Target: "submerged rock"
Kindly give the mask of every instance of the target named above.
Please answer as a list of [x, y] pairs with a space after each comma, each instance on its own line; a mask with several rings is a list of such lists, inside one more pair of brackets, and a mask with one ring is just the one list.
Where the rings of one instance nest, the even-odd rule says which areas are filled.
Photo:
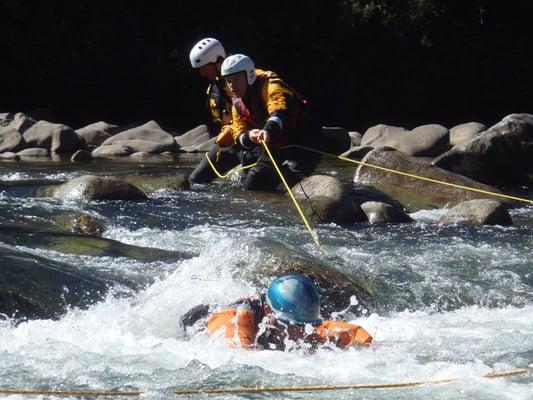
[[74, 179], [61, 185], [54, 190], [54, 197], [61, 199], [72, 200], [84, 200], [88, 201], [95, 200], [141, 200], [146, 199], [146, 195], [138, 188], [128, 183], [115, 178], [104, 178], [92, 175], [86, 175]]
[[132, 184], [146, 194], [162, 189], [179, 190], [185, 190], [190, 188], [190, 183], [187, 176], [179, 173], [171, 176], [147, 176], [131, 175], [122, 177], [123, 181]]
[[[292, 273], [304, 275], [312, 279], [320, 290], [322, 317], [329, 318], [333, 312], [347, 311], [360, 315], [373, 309], [373, 302], [370, 290], [365, 287], [364, 277], [349, 275], [319, 260], [297, 248], [277, 242], [266, 240], [262, 240], [254, 243], [259, 249], [260, 256], [255, 263], [246, 265], [243, 269], [237, 272], [239, 276], [251, 280], [266, 290], [274, 278], [283, 275]], [[356, 304], [352, 304], [352, 296], [356, 297]]]
[[54, 261], [25, 252], [0, 244], [0, 262], [2, 266], [0, 270], [0, 313], [10, 318], [21, 319], [55, 319], [63, 315], [68, 307], [77, 307], [84, 308], [102, 299], [108, 289], [106, 283], [76, 269], [70, 265]]
[[449, 210], [448, 213], [441, 218], [438, 223], [444, 225], [459, 223], [478, 225], [497, 225], [508, 226], [513, 225], [513, 221], [505, 204], [499, 201], [486, 199], [478, 199], [460, 203]]

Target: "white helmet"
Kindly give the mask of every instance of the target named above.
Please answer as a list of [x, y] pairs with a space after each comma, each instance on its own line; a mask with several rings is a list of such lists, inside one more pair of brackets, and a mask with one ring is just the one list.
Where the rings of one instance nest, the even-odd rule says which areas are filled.
[[211, 38], [205, 38], [196, 43], [192, 49], [190, 53], [190, 61], [193, 68], [198, 68], [207, 64], [211, 63], [215, 63], [219, 57], [225, 58], [226, 54], [224, 49], [222, 45], [217, 39]]
[[228, 57], [224, 61], [221, 67], [221, 75], [224, 77], [242, 71], [246, 72], [247, 80], [249, 85], [252, 85], [255, 81], [257, 77], [255, 71], [255, 66], [251, 58], [245, 55], [240, 54], [236, 54]]

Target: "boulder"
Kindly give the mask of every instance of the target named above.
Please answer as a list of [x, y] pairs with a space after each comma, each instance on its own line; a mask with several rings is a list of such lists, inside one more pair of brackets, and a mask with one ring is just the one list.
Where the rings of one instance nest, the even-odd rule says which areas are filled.
[[66, 200], [84, 200], [88, 201], [95, 200], [141, 200], [146, 199], [145, 194], [136, 187], [126, 182], [113, 178], [104, 178], [92, 175], [84, 175], [67, 182], [57, 187], [54, 192], [54, 197]]
[[166, 132], [154, 121], [150, 121], [145, 124], [125, 131], [112, 136], [104, 141], [101, 146], [118, 145], [129, 146], [136, 152], [144, 151], [160, 153], [164, 151], [177, 151], [177, 146], [173, 136], [167, 132]]
[[[133, 153], [140, 152], [146, 153], [159, 154], [165, 151], [168, 151], [169, 147], [168, 145], [160, 143], [153, 141], [137, 139], [133, 139], [129, 140], [117, 140], [113, 142], [112, 146], [119, 146], [128, 147], [132, 149]], [[105, 144], [100, 147], [107, 147]]]
[[346, 129], [341, 127], [322, 127], [323, 137], [322, 146], [322, 150], [329, 153], [338, 154], [342, 153], [346, 151], [350, 148], [352, 144], [352, 140]]
[[17, 152], [23, 149], [25, 145], [24, 139], [20, 133], [16, 130], [10, 127], [0, 127], [0, 153], [5, 152]]
[[351, 143], [351, 147], [360, 146], [361, 144], [362, 138], [362, 134], [359, 132], [353, 131], [349, 131], [348, 134], [350, 137]]
[[404, 223], [413, 222], [410, 216], [405, 213], [402, 209], [383, 202], [369, 201], [361, 204], [361, 209], [365, 214], [368, 220], [372, 224], [395, 223]]
[[106, 229], [104, 222], [97, 218], [96, 218], [89, 214], [81, 212], [74, 212], [57, 216], [53, 220], [54, 226], [60, 228], [65, 232], [69, 232], [84, 236], [95, 236], [99, 237]]
[[352, 223], [361, 220], [361, 213], [352, 200], [342, 182], [336, 178], [325, 175], [313, 175], [306, 178], [292, 188], [292, 192], [300, 204], [304, 213], [316, 222]]
[[513, 221], [508, 211], [508, 206], [500, 201], [485, 199], [477, 199], [460, 203], [452, 208], [439, 220], [439, 224], [444, 225], [459, 223], [478, 225], [497, 225], [508, 226], [513, 225]]
[[102, 158], [118, 156], [127, 156], [135, 152], [131, 147], [124, 145], [104, 145], [106, 146], [101, 146], [93, 150], [91, 154], [95, 158]]
[[77, 152], [72, 155], [71, 160], [73, 162], [89, 162], [93, 160], [93, 157], [89, 151], [85, 150], [78, 150]]
[[390, 147], [396, 150], [412, 156], [435, 156], [440, 154], [449, 149], [449, 133], [448, 129], [440, 125], [434, 124], [425, 125], [417, 127], [410, 131], [403, 128], [380, 124], [370, 128], [365, 132], [361, 141], [361, 146], [384, 147], [382, 146]]
[[[474, 189], [500, 193], [493, 187], [485, 185], [463, 176], [455, 174], [434, 166], [423, 160], [409, 156], [397, 151], [384, 149], [375, 149], [367, 154], [361, 161], [369, 165], [361, 165], [357, 167], [354, 178], [354, 182], [373, 186], [405, 204], [416, 208], [439, 207], [447, 205], [454, 205], [464, 201], [481, 198], [493, 198], [492, 195], [455, 187], [450, 185], [459, 185]], [[445, 184], [427, 181], [427, 179], [438, 180], [448, 184]], [[393, 171], [414, 175], [412, 177], [396, 173]], [[389, 169], [383, 170], [372, 166]]]
[[[200, 145], [192, 146], [195, 148], [188, 148], [189, 152], [206, 152], [210, 150], [213, 145], [215, 145], [215, 143], [216, 137], [213, 137], [204, 142], [199, 144]], [[181, 149], [184, 150], [186, 149]]]
[[28, 147], [40, 147], [48, 149], [53, 153], [72, 153], [79, 149], [81, 144], [75, 132], [68, 126], [61, 124], [55, 124], [45, 121], [39, 121], [25, 131], [23, 135]]
[[103, 298], [108, 289], [107, 283], [93, 277], [90, 273], [82, 271], [71, 265], [54, 261], [49, 258], [42, 257], [1, 244], [0, 249], [0, 280], [2, 284], [0, 288], [0, 315], [6, 315], [17, 320], [32, 319], [55, 319], [61, 317], [70, 308], [76, 307], [85, 308]]
[[22, 134], [35, 124], [37, 121], [36, 119], [26, 114], [19, 112], [14, 115], [10, 121], [8, 126], [16, 130]]
[[22, 150], [17, 153], [20, 157], [48, 157], [50, 154], [49, 150], [48, 150], [44, 148], [40, 148], [36, 147], [38, 148], [29, 148]]
[[0, 113], [0, 127], [5, 127], [9, 125], [13, 118], [13, 114], [11, 113]]
[[4, 153], [0, 153], [0, 159], [4, 160], [13, 161], [18, 161], [20, 160], [20, 156], [18, 154], [11, 152], [2, 152]]
[[461, 124], [455, 126], [450, 129], [450, 145], [453, 146], [466, 142], [470, 140], [480, 133], [486, 130], [486, 125], [476, 122], [470, 122]]
[[75, 131], [78, 136], [83, 147], [90, 150], [94, 149], [98, 147], [106, 140], [116, 133], [120, 131], [120, 127], [108, 123], [103, 121], [101, 121], [88, 125]]
[[181, 135], [175, 137], [175, 142], [179, 145], [181, 150], [191, 152], [187, 150], [183, 150], [184, 148], [191, 149], [196, 147], [202, 143], [211, 139], [211, 136], [207, 126], [205, 125], [201, 125], [188, 131]]
[[341, 154], [341, 156], [346, 158], [353, 159], [362, 159], [366, 154], [374, 149], [374, 147], [370, 146], [354, 146], [344, 153]]
[[533, 169], [533, 114], [512, 114], [505, 117], [497, 124], [466, 142], [455, 147], [433, 160], [433, 165], [455, 173], [463, 175], [487, 184], [508, 186], [513, 185], [526, 185], [532, 183]]

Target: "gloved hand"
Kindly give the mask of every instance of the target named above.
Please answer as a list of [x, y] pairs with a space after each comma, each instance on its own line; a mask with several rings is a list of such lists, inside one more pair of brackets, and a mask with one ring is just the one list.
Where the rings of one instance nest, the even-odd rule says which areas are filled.
[[223, 128], [216, 138], [215, 143], [222, 147], [227, 147], [231, 146], [235, 144], [235, 140], [232, 134], [232, 133], [231, 129], [225, 129]]
[[252, 129], [248, 134], [249, 138], [252, 142], [256, 144], [260, 144], [263, 140], [266, 143], [270, 142], [269, 141], [269, 135], [267, 131], [265, 130], [256, 129]]

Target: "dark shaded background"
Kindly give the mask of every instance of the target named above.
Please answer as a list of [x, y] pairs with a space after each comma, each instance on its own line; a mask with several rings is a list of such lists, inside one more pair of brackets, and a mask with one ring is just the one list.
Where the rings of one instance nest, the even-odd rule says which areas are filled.
[[199, 39], [210, 36], [220, 39], [228, 52], [249, 54], [260, 67], [274, 70], [310, 99], [321, 112], [323, 123], [361, 131], [378, 122], [409, 127], [424, 123], [440, 123], [448, 127], [473, 120], [492, 125], [510, 112], [533, 112], [529, 91], [532, 86], [532, 47], [530, 22], [533, 6], [530, 1], [467, 0], [463, 1], [359, 1], [351, 0], [261, 1], [176, 1], [172, 2], [111, 0], [42, 1], [0, 0], [2, 19], [0, 26], [2, 57], [1, 63], [0, 112], [49, 108], [57, 120], [75, 128], [101, 120], [118, 124], [143, 122], [153, 118], [169, 130], [182, 131], [203, 123], [205, 82], [190, 67], [188, 56], [191, 47]]

